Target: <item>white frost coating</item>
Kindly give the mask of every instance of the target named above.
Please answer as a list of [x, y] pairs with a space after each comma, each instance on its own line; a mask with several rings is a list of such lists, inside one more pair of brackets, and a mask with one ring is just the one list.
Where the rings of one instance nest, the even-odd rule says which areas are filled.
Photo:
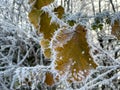
[[[27, 81], [31, 82], [32, 86], [32, 90], [34, 90], [36, 86], [39, 82], [43, 82], [45, 77], [45, 72], [48, 70], [44, 69], [49, 67], [39, 66], [40, 65], [33, 67], [25, 67], [21, 68], [23, 67], [16, 69], [14, 77], [16, 78], [16, 82], [18, 80], [21, 85], [24, 85]], [[14, 83], [15, 85], [15, 82]]]
[[75, 72], [76, 72], [76, 69], [72, 70]]
[[[52, 51], [52, 56], [51, 60], [52, 62], [50, 66], [51, 66], [51, 70], [54, 72], [58, 73], [58, 71], [56, 71], [54, 67], [56, 66], [55, 61], [57, 57], [58, 56], [56, 56], [58, 52], [55, 51], [56, 46], [57, 47], [61, 47], [65, 44], [70, 40], [71, 40], [71, 39], [74, 34], [73, 31], [75, 30], [72, 28], [73, 29], [64, 27], [62, 28], [61, 28], [54, 32], [54, 36], [52, 38], [50, 43], [50, 47]], [[68, 35], [64, 38], [63, 39], [63, 35]], [[67, 67], [68, 70], [66, 71], [69, 71], [70, 66]], [[72, 60], [69, 62], [72, 63]], [[59, 35], [60, 35], [60, 36], [59, 37]], [[60, 43], [59, 44], [59, 42], [60, 42]], [[70, 65], [71, 65], [71, 64], [70, 63]]]
[[82, 54], [85, 54], [85, 51], [82, 51]]
[[98, 37], [96, 32], [93, 30], [91, 32], [91, 38], [92, 38], [94, 43], [96, 44], [100, 43], [98, 41]]
[[[101, 65], [101, 67], [99, 66], [98, 65], [97, 70], [90, 72], [93, 73], [98, 73], [98, 77], [94, 79], [93, 80], [92, 82], [91, 80], [86, 82], [89, 82], [85, 84], [82, 88], [89, 88], [89, 89], [94, 87], [100, 84], [106, 85], [105, 82], [112, 82], [113, 79], [119, 77], [115, 75], [113, 75], [110, 79], [106, 79], [105, 77], [107, 74], [112, 72], [112, 70], [116, 70], [117, 66], [113, 66], [118, 64], [120, 65], [119, 61], [118, 63], [113, 57], [112, 59], [112, 55], [114, 51], [110, 50], [111, 51], [107, 50], [109, 51], [105, 50], [103, 50], [100, 46], [98, 41], [96, 42], [98, 43], [94, 42], [95, 39], [94, 38], [96, 38], [96, 40], [99, 40], [97, 39], [98, 38], [93, 36], [94, 34], [94, 32], [92, 32], [89, 30], [88, 30], [86, 38], [87, 38], [87, 41], [90, 47], [91, 47], [90, 54], [92, 55], [93, 59], [97, 64]], [[108, 69], [109, 66], [102, 66], [102, 63], [105, 58], [106, 57], [107, 57], [105, 63], [112, 61], [110, 62], [114, 64], [112, 66], [115, 68], [110, 68]], [[106, 39], [106, 41], [110, 39], [110, 36], [109, 35], [105, 37], [105, 35], [102, 37], [104, 42]], [[101, 79], [100, 78], [104, 80], [102, 81], [100, 81], [100, 82], [96, 84], [97, 80]], [[96, 51], [96, 54], [93, 53]], [[100, 59], [98, 58], [99, 56], [100, 58]], [[112, 79], [111, 80], [111, 81], [108, 80]], [[95, 36], [97, 36], [96, 34]], [[109, 43], [108, 45], [110, 45]], [[104, 71], [105, 70], [107, 71]], [[114, 88], [115, 90], [115, 87]]]
[[[93, 37], [91, 36], [94, 36], [90, 33], [94, 33], [96, 37], [96, 35], [95, 32], [90, 31], [92, 30], [87, 30], [86, 36], [87, 42], [89, 46], [90, 48], [91, 46], [91, 48], [89, 52], [95, 63], [96, 63], [95, 59], [96, 59], [94, 55], [93, 54], [93, 50], [95, 50], [95, 48], [92, 43], [94, 43]], [[99, 46], [99, 44], [96, 45]], [[91, 60], [90, 58], [89, 60]], [[96, 40], [97, 40], [97, 39], [96, 38]]]
[[[0, 89], [3, 90], [14, 90], [14, 88], [18, 82], [18, 77], [21, 83], [25, 85], [23, 86], [29, 87], [23, 83], [24, 79], [24, 78], [28, 77], [28, 81], [29, 80], [33, 80], [32, 89], [36, 87], [37, 81], [40, 79], [40, 80], [44, 79], [44, 76], [41, 76], [41, 78], [35, 78], [36, 77], [43, 74], [45, 72], [42, 72], [48, 70], [54, 66], [53, 61], [51, 65], [52, 66], [47, 67], [41, 66], [37, 68], [33, 67], [32, 69], [29, 64], [31, 60], [26, 59], [32, 56], [36, 57], [33, 60], [36, 66], [37, 64], [38, 66], [40, 58], [39, 55], [40, 48], [39, 45], [39, 41], [42, 36], [40, 37], [35, 34], [35, 30], [31, 26], [27, 20], [26, 15], [27, 17], [28, 6], [26, 9], [27, 1], [29, 0], [0, 0], [0, 52]], [[112, 48], [111, 46], [110, 48], [111, 43], [104, 43], [103, 47], [104, 46], [106, 47], [110, 47], [108, 51], [106, 48], [101, 48], [98, 41], [97, 42], [98, 37], [94, 36], [94, 33], [90, 32], [87, 36], [88, 43], [91, 48], [90, 52], [96, 63], [100, 65], [95, 69], [97, 70], [90, 71], [90, 74], [81, 86], [77, 86], [79, 90], [83, 90], [94, 89], [94, 87], [99, 87], [97, 86], [105, 85], [110, 86], [112, 90], [119, 90], [118, 85], [120, 84], [116, 83], [120, 80], [120, 58], [118, 54], [118, 57], [119, 58], [115, 58], [114, 54], [118, 51], [120, 50], [120, 42], [114, 38], [111, 38], [108, 36], [102, 38], [104, 42], [109, 42], [106, 40], [113, 39], [111, 40], [115, 39], [112, 43]], [[91, 1], [94, 1], [94, 3], [97, 1], [101, 1], [101, 0], [63, 0], [66, 1], [76, 1], [78, 2], [73, 2], [76, 8], [72, 11], [76, 11], [76, 9], [83, 12], [82, 14], [84, 15], [84, 12], [90, 14], [92, 14], [91, 10], [89, 10], [92, 9]], [[69, 85], [65, 79], [70, 76], [71, 76], [71, 72], [70, 74], [66, 73], [66, 76], [62, 79], [61, 83], [57, 83], [55, 84], [61, 86], [61, 88], [57, 89], [65, 88], [61, 90], [74, 90], [70, 88], [73, 87]], [[60, 24], [60, 27], [67, 26], [66, 24], [57, 18], [50, 8], [49, 13], [52, 18], [51, 22], [56, 22]], [[119, 11], [120, 7], [117, 12], [117, 9], [115, 14], [111, 12], [112, 16], [111, 23], [113, 24], [115, 20], [120, 19], [120, 16]], [[109, 10], [112, 10], [111, 5], [109, 1], [107, 2], [102, 0], [102, 1], [101, 4], [102, 5], [106, 4], [110, 6]], [[77, 15], [77, 18], [76, 18], [74, 14], [73, 17], [68, 19], [76, 20], [78, 18], [82, 20], [82, 16]], [[116, 1], [120, 2], [119, 0], [111, 0], [114, 4], [116, 9], [118, 3], [116, 3]], [[54, 52], [54, 50], [53, 50], [54, 54], [52, 59], [55, 60], [55, 59], [57, 52]], [[88, 21], [86, 25], [88, 29], [89, 27], [90, 29], [90, 24]], [[32, 77], [29, 72], [29, 71], [33, 73], [34, 77], [33, 79], [30, 78]], [[83, 19], [91, 19], [91, 16], [87, 17], [83, 17]], [[98, 10], [98, 4], [96, 4], [95, 6], [95, 10]], [[49, 71], [53, 70], [52, 73], [56, 72], [58, 72], [53, 69]], [[96, 50], [96, 55], [92, 53]], [[86, 3], [81, 5], [81, 2]], [[72, 81], [74, 81], [74, 78], [71, 78]], [[86, 7], [87, 6], [91, 8], [89, 9], [87, 8]], [[93, 42], [95, 39], [97, 43]], [[68, 65], [67, 69], [71, 67], [69, 66]], [[79, 6], [84, 8], [78, 8]], [[103, 11], [103, 9], [105, 7], [101, 7]], [[72, 60], [70, 64], [71, 66], [72, 62]], [[108, 65], [103, 64], [103, 62]], [[81, 22], [81, 21], [79, 19], [78, 21]], [[57, 43], [57, 39], [55, 39], [56, 41]], [[117, 84], [117, 88], [115, 88], [116, 86]], [[81, 79], [80, 77], [77, 78]], [[16, 87], [19, 88], [20, 90], [20, 87]], [[93, 15], [92, 18], [94, 18]], [[43, 57], [42, 54], [41, 57]], [[107, 89], [109, 89], [108, 86]], [[75, 90], [77, 90], [76, 87]], [[117, 53], [119, 54], [120, 52]]]
[[52, 10], [51, 10], [49, 6], [45, 6], [41, 8], [43, 9], [42, 10], [48, 13], [51, 18], [51, 23], [54, 22], [59, 24], [61, 28], [63, 26], [68, 26], [68, 25], [58, 18]]
[[83, 74], [81, 73], [77, 73], [78, 77], [81, 77], [83, 80], [85, 78]]
[[[30, 4], [29, 4], [31, 8], [34, 4], [35, 4], [36, 0], [29, 0], [28, 4], [29, 2]], [[34, 1], [31, 3], [30, 2], [30, 1]]]
[[120, 21], [120, 12], [116, 12], [112, 17], [111, 22], [112, 26], [116, 20], [119, 21]]
[[79, 73], [83, 75], [85, 73], [83, 71], [79, 71]]
[[87, 70], [84, 70], [84, 72], [87, 72]]
[[74, 63], [73, 61], [71, 65], [73, 66], [76, 62], [75, 60]]
[[64, 58], [62, 57], [61, 55], [60, 59]]
[[71, 39], [74, 34], [74, 31], [73, 33], [72, 29], [64, 27], [62, 28], [61, 28], [56, 31], [55, 32], [53, 38], [51, 40], [50, 44], [50, 48], [53, 49], [57, 47], [61, 47], [65, 44], [70, 40], [71, 40]]

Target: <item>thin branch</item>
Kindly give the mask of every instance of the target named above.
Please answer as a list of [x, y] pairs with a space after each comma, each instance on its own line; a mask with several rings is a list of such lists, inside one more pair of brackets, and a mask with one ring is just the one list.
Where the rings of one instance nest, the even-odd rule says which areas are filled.
[[94, 2], [95, 1], [91, 0], [93, 12], [93, 13], [95, 17], [95, 11]]
[[101, 13], [101, 0], [99, 0], [99, 13]]
[[116, 12], [114, 5], [112, 0], [110, 0], [110, 2], [112, 6], [113, 11]]

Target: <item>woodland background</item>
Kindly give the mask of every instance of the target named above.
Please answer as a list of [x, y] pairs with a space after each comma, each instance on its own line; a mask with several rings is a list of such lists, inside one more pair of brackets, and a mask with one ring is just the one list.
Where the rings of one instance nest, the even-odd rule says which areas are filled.
[[[0, 0], [0, 90], [68, 90], [119, 90], [120, 88], [120, 0]], [[79, 74], [78, 70], [81, 70], [83, 74]], [[88, 58], [92, 58], [91, 62]], [[71, 57], [74, 59], [71, 61]], [[60, 57], [63, 56], [63, 58]], [[77, 64], [74, 63], [77, 62]]]

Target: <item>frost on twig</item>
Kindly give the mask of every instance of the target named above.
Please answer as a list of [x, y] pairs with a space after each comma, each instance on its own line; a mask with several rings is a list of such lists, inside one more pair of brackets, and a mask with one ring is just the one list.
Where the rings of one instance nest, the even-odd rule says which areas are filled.
[[[0, 45], [0, 89], [3, 88], [3, 90], [9, 90], [10, 86], [11, 88], [11, 83], [14, 79], [13, 75], [15, 70], [20, 67], [29, 66], [34, 66], [38, 64], [40, 64], [40, 50], [39, 41], [40, 37], [34, 31], [34, 28], [31, 25], [27, 20], [26, 14], [27, 16], [26, 8], [29, 8], [26, 6], [24, 6], [25, 1], [19, 0], [20, 1], [12, 0], [7, 1], [5, 0], [2, 2], [4, 5], [1, 4], [0, 9]], [[12, 3], [14, 5], [12, 6], [11, 6]], [[21, 12], [25, 12], [26, 13], [21, 13]], [[11, 5], [9, 6], [9, 7], [6, 5]], [[33, 32], [29, 32], [32, 31], [33, 31]]]
[[[111, 29], [111, 27], [107, 28], [107, 24], [102, 24], [104, 25], [101, 31], [95, 29], [94, 34], [92, 29], [91, 24], [92, 20], [100, 20], [98, 27], [100, 29], [99, 24], [104, 23], [107, 18], [108, 23], [115, 26], [114, 23], [115, 20], [119, 20], [119, 12], [113, 13], [108, 14], [108, 12], [103, 10], [106, 7], [102, 7], [102, 0], [100, 10], [100, 14], [97, 14], [98, 10], [97, 6], [94, 7], [96, 11], [91, 13], [91, 5], [97, 1], [91, 0], [87, 1], [83, 0], [75, 2], [70, 2], [75, 0], [65, 0], [65, 2], [61, 1], [63, 7], [59, 6], [59, 7], [53, 3], [50, 5], [47, 4], [54, 1], [52, 0], [47, 0], [50, 2], [45, 3], [45, 7], [42, 7], [37, 4], [34, 6], [37, 8], [41, 8], [42, 12], [38, 12], [39, 15], [43, 14], [42, 19], [45, 25], [41, 31], [45, 34], [41, 36], [37, 34], [35, 30], [28, 20], [27, 16], [31, 9], [29, 7], [32, 7], [35, 3], [36, 0], [30, 0], [31, 2], [34, 1], [30, 6], [27, 4], [29, 0], [0, 0], [0, 40], [0, 89], [5, 90], [15, 89], [20, 90], [28, 89], [29, 90], [34, 89], [38, 90], [42, 89], [43, 90], [52, 89], [67, 90], [67, 89], [71, 90], [75, 89], [84, 90], [88, 90], [99, 89], [99, 88], [107, 90], [107, 89], [118, 90], [120, 89], [119, 85], [120, 79], [120, 41], [116, 38], [119, 38], [119, 33], [117, 37], [114, 36], [109, 33], [105, 33], [106, 29]], [[69, 70], [70, 64], [74, 66], [75, 62], [71, 63], [72, 62], [67, 62], [68, 68], [62, 68], [63, 72], [60, 79], [56, 76], [60, 76], [58, 72], [56, 73], [55, 66], [53, 64], [56, 57], [46, 59], [43, 55], [44, 51], [50, 48], [54, 49], [51, 53], [55, 55], [61, 54], [56, 52], [56, 47], [59, 47], [58, 50], [63, 48], [72, 38], [72, 44], [68, 45], [69, 47], [73, 45], [74, 46], [78, 45], [75, 52], [73, 47], [71, 53], [78, 53], [78, 49], [80, 52], [80, 54], [74, 56], [78, 57], [86, 54], [85, 53], [89, 54], [89, 51], [85, 52], [86, 51], [81, 50], [82, 45], [78, 41], [83, 40], [82, 44], [84, 41], [84, 37], [80, 37], [83, 33], [79, 35], [74, 28], [79, 22], [82, 25], [86, 26], [87, 30], [87, 37], [86, 35], [88, 45], [90, 48], [90, 55], [92, 56], [93, 60], [98, 66], [95, 70], [91, 70], [88, 76], [81, 82], [75, 82], [74, 80], [77, 74], [73, 73], [74, 79], [72, 78], [73, 82], [69, 84], [67, 80], [69, 75], [70, 77]], [[53, 28], [49, 27], [50, 30], [53, 30], [52, 33], [46, 32], [49, 25], [53, 24], [54, 22], [54, 26], [58, 24], [57, 28]], [[36, 26], [39, 25], [36, 29], [40, 29], [41, 25], [40, 24], [40, 19], [38, 16], [38, 21], [34, 21], [37, 22]], [[68, 17], [65, 11], [64, 13], [64, 8], [70, 14]], [[80, 63], [79, 59], [77, 59], [78, 65], [77, 63], [79, 69]], [[66, 54], [71, 57], [67, 52], [60, 56], [64, 56]], [[44, 16], [48, 21], [44, 22]], [[76, 69], [72, 69], [72, 72], [76, 72]], [[109, 4], [111, 2], [105, 2], [105, 4]], [[40, 47], [44, 48], [42, 51]], [[41, 47], [38, 42], [40, 41]], [[69, 51], [71, 48], [66, 49]], [[51, 43], [50, 40], [54, 40]], [[46, 46], [42, 46], [43, 43]], [[62, 60], [62, 57], [58, 58]], [[61, 66], [67, 66], [62, 64]], [[85, 61], [84, 58], [82, 63]], [[44, 33], [44, 28], [46, 30]], [[51, 36], [48, 38], [49, 34]], [[118, 6], [116, 5], [115, 9]], [[109, 12], [112, 9], [110, 8]], [[95, 13], [95, 16], [92, 14]], [[111, 22], [109, 23], [109, 19]], [[74, 35], [77, 34], [77, 38], [76, 35]]]

